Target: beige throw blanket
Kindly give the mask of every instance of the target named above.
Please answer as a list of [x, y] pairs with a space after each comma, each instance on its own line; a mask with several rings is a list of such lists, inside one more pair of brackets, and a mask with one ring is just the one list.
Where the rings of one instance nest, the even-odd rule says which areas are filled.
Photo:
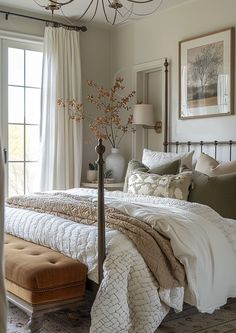
[[[174, 256], [169, 240], [148, 224], [126, 214], [114, 208], [109, 207], [105, 207], [105, 213], [106, 227], [118, 230], [125, 234], [128, 238], [132, 240], [143, 257], [147, 265], [158, 282], [161, 288], [168, 289], [185, 285], [185, 274], [184, 269], [180, 262]], [[7, 200], [7, 205], [11, 207], [27, 209], [43, 213], [47, 213], [62, 217], [80, 223], [92, 225], [97, 223], [97, 207], [95, 203], [88, 199], [81, 198], [78, 196], [60, 192], [55, 193], [41, 193], [30, 195], [12, 197]]]

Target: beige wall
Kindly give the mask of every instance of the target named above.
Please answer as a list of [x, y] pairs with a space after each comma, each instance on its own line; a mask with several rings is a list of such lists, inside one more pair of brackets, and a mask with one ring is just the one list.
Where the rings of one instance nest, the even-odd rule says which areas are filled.
[[[87, 32], [81, 35], [81, 55], [82, 69], [83, 91], [83, 96], [85, 109], [92, 107], [90, 103], [86, 102], [86, 96], [92, 91], [86, 86], [85, 81], [88, 80], [94, 80], [100, 85], [107, 87], [109, 87], [110, 83], [110, 32], [109, 30], [94, 28], [89, 28]], [[93, 162], [97, 159], [97, 155], [95, 151], [96, 140], [86, 124], [84, 122], [84, 136], [83, 157], [83, 161], [82, 180], [86, 180], [86, 171], [87, 171], [89, 162]]]
[[[42, 37], [44, 32], [44, 24], [40, 22], [36, 21], [27, 20], [19, 17], [9, 15], [8, 20], [5, 20], [5, 14], [0, 14], [0, 30], [2, 30], [19, 33], [24, 34], [29, 34], [35, 36]], [[13, 12], [25, 14], [29, 14], [30, 15], [32, 13], [27, 13], [17, 10], [11, 10], [2, 6], [1, 7], [2, 10], [8, 10]]]
[[[187, 3], [165, 11], [160, 11], [149, 17], [131, 24], [116, 28], [112, 35], [112, 75], [124, 67], [126, 70], [125, 75], [129, 76], [132, 71], [133, 66], [142, 63], [150, 62], [162, 58], [167, 57], [170, 63], [170, 96], [171, 138], [180, 140], [189, 139], [196, 140], [205, 139], [209, 140], [222, 139], [226, 140], [231, 139], [236, 139], [236, 115], [230, 116], [190, 120], [178, 120], [178, 42], [185, 39], [217, 30], [233, 26], [236, 24], [236, 0], [194, 0]], [[127, 145], [129, 141], [123, 149], [127, 157], [131, 156], [131, 144], [129, 145], [130, 155], [128, 156]]]

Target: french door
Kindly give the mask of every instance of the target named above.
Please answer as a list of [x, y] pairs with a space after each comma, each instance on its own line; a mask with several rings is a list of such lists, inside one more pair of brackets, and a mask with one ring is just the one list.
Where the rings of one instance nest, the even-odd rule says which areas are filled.
[[42, 46], [38, 44], [29, 43], [6, 40], [1, 40], [1, 71], [2, 75], [1, 80], [1, 135], [4, 154], [6, 181], [6, 195], [8, 196], [25, 194], [31, 192], [37, 191], [39, 178], [38, 165], [40, 149], [39, 139], [40, 137], [40, 111], [41, 89], [42, 61]]

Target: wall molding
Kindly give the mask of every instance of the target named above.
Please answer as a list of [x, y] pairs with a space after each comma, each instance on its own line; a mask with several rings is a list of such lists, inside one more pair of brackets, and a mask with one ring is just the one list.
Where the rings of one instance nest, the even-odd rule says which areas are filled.
[[[148, 86], [148, 74], [157, 71], [162, 71], [162, 80], [161, 78], [162, 86], [162, 110], [164, 111], [165, 78], [164, 75], [164, 63], [166, 58], [161, 58], [159, 59], [153, 60], [149, 62], [142, 63], [134, 65], [133, 68], [132, 89], [136, 91], [136, 102], [147, 102]], [[140, 126], [136, 127], [136, 131], [132, 137], [132, 158], [139, 159], [142, 154], [143, 148], [148, 148], [148, 130], [143, 128]], [[163, 134], [159, 134], [156, 140], [160, 140], [160, 135], [162, 143], [164, 141]], [[163, 117], [162, 121], [165, 119]]]

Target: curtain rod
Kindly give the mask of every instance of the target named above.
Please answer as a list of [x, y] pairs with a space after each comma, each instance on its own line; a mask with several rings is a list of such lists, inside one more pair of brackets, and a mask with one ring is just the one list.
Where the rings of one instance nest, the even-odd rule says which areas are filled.
[[74, 30], [78, 31], [80, 30], [83, 32], [87, 31], [87, 27], [85, 26], [74, 26], [65, 24], [51, 20], [48, 20], [32, 16], [25, 15], [11, 12], [2, 10], [0, 10], [0, 14], [1, 13], [5, 14], [5, 19], [8, 20], [8, 16], [11, 15], [21, 17], [23, 18], [35, 20], [47, 23], [51, 23], [55, 25], [56, 26], [60, 27], [60, 26]]

